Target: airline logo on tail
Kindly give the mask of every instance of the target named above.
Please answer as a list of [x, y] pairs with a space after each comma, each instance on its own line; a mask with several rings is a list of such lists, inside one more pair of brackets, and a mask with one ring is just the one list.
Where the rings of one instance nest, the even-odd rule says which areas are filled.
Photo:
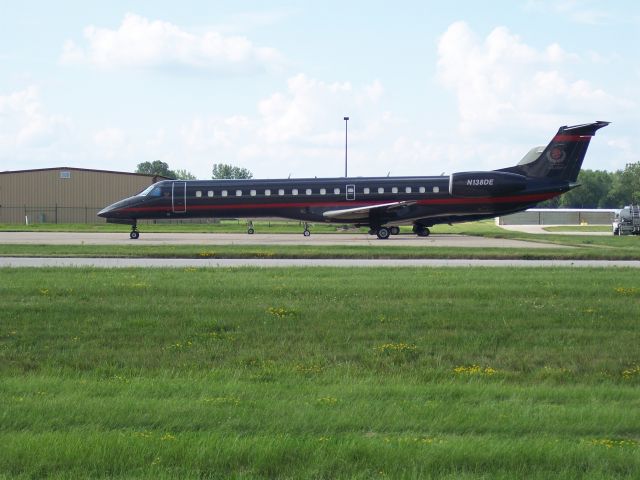
[[547, 154], [547, 157], [551, 164], [553, 168], [563, 168], [566, 157], [565, 146], [564, 144], [556, 144], [551, 148]]

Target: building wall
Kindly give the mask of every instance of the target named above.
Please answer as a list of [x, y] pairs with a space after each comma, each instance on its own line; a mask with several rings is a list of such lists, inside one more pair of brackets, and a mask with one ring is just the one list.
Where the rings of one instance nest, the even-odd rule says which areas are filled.
[[525, 211], [496, 218], [497, 225], [579, 225], [583, 224], [596, 225], [611, 225], [615, 215], [616, 210], [610, 209], [530, 209]]
[[127, 196], [137, 193], [161, 178], [154, 176], [119, 172], [66, 168], [58, 168], [5, 172], [0, 172], [0, 223], [25, 223], [27, 217], [29, 223], [100, 223], [105, 221], [95, 215], [104, 207]]

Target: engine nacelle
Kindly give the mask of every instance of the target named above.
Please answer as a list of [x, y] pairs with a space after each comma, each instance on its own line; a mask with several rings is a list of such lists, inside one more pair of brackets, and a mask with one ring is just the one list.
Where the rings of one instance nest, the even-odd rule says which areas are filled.
[[487, 172], [461, 172], [450, 174], [449, 191], [450, 195], [462, 197], [486, 197], [504, 195], [518, 192], [526, 189], [527, 177], [514, 173], [489, 171]]

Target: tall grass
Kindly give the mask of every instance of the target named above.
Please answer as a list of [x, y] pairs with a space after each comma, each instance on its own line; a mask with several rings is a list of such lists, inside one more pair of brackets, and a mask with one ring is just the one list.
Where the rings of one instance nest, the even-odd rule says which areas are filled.
[[550, 478], [634, 477], [640, 469], [640, 363], [638, 322], [640, 287], [635, 271], [624, 269], [297, 269], [230, 269], [102, 270], [80, 269], [0, 270], [0, 477], [281, 478]]

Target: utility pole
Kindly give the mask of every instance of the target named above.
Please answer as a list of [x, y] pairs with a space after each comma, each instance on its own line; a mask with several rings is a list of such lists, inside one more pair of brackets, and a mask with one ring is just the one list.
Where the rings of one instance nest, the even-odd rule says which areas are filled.
[[344, 118], [345, 124], [345, 178], [349, 177], [348, 176], [347, 163], [347, 138], [348, 140], [347, 132], [347, 128], [349, 117], [345, 116]]

